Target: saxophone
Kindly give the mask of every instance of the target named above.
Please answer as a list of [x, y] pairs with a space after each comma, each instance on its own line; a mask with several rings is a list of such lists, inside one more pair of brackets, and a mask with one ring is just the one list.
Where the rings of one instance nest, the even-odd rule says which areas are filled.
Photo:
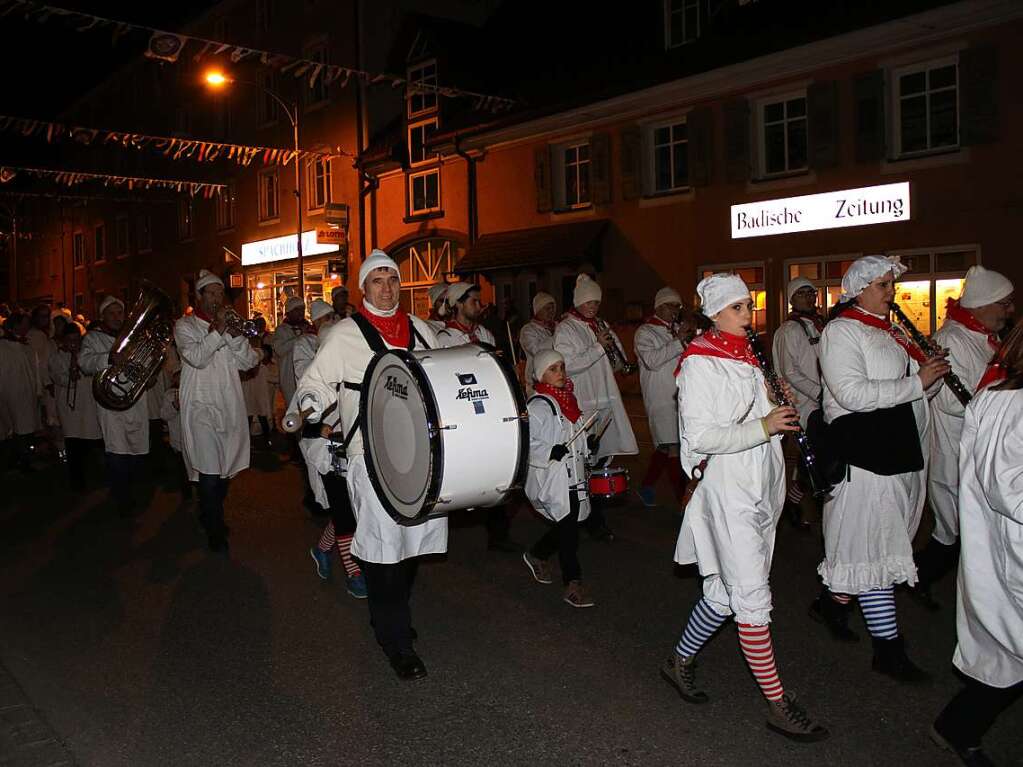
[[596, 322], [598, 327], [601, 332], [611, 334], [611, 343], [605, 349], [608, 359], [611, 364], [613, 370], [619, 371], [625, 375], [629, 375], [635, 372], [638, 366], [628, 360], [624, 351], [619, 347], [614, 335], [610, 333], [610, 329], [607, 323], [600, 318], [596, 318]]
[[[910, 320], [898, 304], [893, 301], [889, 304], [891, 311], [898, 323], [904, 327], [914, 342], [927, 357], [937, 356], [940, 352], [929, 340]], [[942, 377], [945, 383], [964, 407], [972, 400], [972, 395], [955, 373], [951, 369]]]
[[140, 293], [115, 340], [111, 355], [114, 360], [112, 364], [93, 378], [93, 393], [98, 404], [110, 410], [123, 411], [135, 404], [142, 395], [149, 383], [159, 371], [172, 338], [172, 303], [165, 293], [149, 283], [143, 283]]

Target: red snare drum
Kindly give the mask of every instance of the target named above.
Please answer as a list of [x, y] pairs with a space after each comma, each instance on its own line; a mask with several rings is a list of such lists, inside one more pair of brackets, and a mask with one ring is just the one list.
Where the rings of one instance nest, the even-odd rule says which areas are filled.
[[628, 488], [628, 473], [624, 468], [612, 467], [591, 470], [589, 481], [589, 490], [591, 497], [606, 499], [618, 499], [624, 497]]

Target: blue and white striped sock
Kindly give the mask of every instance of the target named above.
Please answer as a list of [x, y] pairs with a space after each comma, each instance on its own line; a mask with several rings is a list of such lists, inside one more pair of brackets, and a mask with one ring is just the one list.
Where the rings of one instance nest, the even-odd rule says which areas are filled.
[[729, 616], [721, 616], [712, 609], [705, 599], [701, 598], [699, 602], [694, 607], [682, 636], [676, 647], [676, 652], [680, 655], [687, 658], [694, 656], [719, 627], [727, 620]]
[[888, 640], [896, 638], [898, 634], [895, 603], [894, 586], [870, 591], [857, 595], [860, 607], [869, 632], [873, 638]]

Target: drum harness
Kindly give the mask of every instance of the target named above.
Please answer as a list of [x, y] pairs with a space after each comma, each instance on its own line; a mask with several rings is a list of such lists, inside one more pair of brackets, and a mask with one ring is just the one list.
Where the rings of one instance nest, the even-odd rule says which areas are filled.
[[[304, 437], [329, 439], [328, 449], [331, 455], [331, 472], [341, 477], [346, 471], [347, 463], [347, 449], [359, 427], [358, 417], [345, 434], [340, 431], [334, 431], [327, 437], [322, 437], [319, 424], [310, 424], [306, 427], [311, 433], [303, 433]], [[389, 349], [378, 330], [361, 313], [357, 312], [350, 317], [362, 333], [367, 344], [376, 357]], [[331, 407], [324, 411], [325, 416], [335, 407], [338, 411], [338, 417], [332, 428], [337, 429], [341, 424], [340, 396], [342, 387], [348, 390], [361, 393], [363, 384], [346, 381], [336, 383], [337, 400]], [[425, 350], [431, 348], [416, 328], [410, 316], [409, 325], [410, 330], [408, 351], [415, 349], [418, 342]]]

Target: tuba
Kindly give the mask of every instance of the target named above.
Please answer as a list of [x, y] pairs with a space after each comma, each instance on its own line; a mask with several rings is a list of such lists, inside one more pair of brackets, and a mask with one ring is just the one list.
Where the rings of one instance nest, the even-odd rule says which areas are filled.
[[160, 369], [172, 337], [172, 303], [165, 293], [149, 283], [143, 283], [140, 293], [115, 340], [111, 355], [116, 361], [93, 378], [93, 391], [96, 401], [107, 409], [121, 411], [128, 409], [138, 401], [150, 382]]

